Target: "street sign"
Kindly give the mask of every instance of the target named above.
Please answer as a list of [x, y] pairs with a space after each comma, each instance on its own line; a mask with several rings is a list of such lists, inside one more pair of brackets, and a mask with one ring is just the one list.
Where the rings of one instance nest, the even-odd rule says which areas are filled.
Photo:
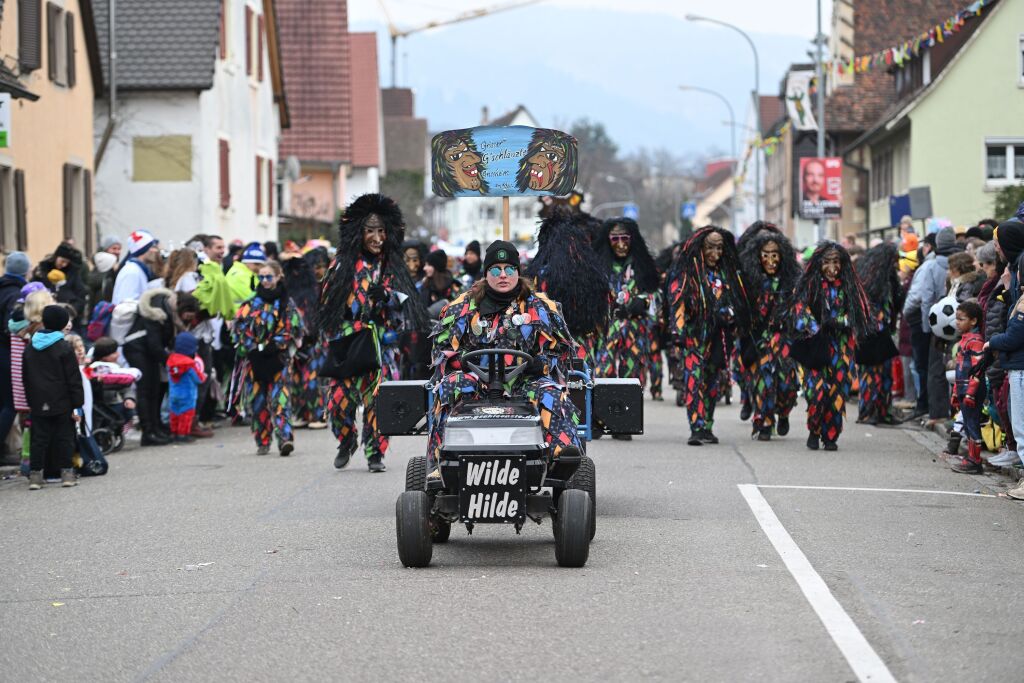
[[10, 93], [2, 93], [0, 96], [0, 148], [8, 148], [11, 143], [11, 109], [12, 97]]
[[631, 219], [635, 221], [639, 219], [639, 207], [635, 204], [630, 203], [623, 206], [622, 213], [622, 217]]
[[680, 209], [680, 218], [686, 220], [692, 220], [696, 214], [696, 202], [688, 201], [681, 203]]

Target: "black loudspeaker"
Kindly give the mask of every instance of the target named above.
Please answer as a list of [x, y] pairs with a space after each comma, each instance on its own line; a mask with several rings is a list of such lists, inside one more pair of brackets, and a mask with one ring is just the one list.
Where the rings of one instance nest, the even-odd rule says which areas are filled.
[[607, 434], [643, 434], [643, 392], [639, 379], [595, 379], [592, 397], [593, 416], [596, 423], [600, 423]]
[[377, 426], [380, 433], [388, 436], [417, 434], [419, 426], [426, 414], [428, 404], [427, 381], [392, 381], [382, 383], [379, 388], [376, 400], [377, 412]]

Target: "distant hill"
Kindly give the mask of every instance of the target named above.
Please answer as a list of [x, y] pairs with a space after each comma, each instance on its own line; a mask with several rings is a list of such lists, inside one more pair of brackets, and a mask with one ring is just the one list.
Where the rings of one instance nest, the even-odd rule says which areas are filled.
[[[427, 118], [432, 131], [477, 125], [485, 104], [494, 118], [522, 103], [545, 126], [558, 127], [583, 116], [602, 121], [623, 150], [663, 146], [678, 152], [703, 152], [710, 148], [729, 151], [728, 116], [722, 103], [706, 95], [678, 92], [677, 85], [685, 83], [719, 90], [732, 102], [738, 121], [744, 121], [753, 84], [753, 59], [749, 48], [740, 35], [708, 25], [630, 12], [598, 11], [581, 12], [553, 6], [510, 12], [420, 34], [399, 41], [399, 85], [415, 88], [418, 114]], [[789, 63], [807, 61], [808, 38], [751, 33], [761, 57], [761, 89], [765, 94], [776, 91]], [[382, 84], [390, 84], [390, 44], [385, 26], [354, 22], [350, 30], [377, 30]], [[742, 153], [744, 137], [740, 136], [737, 142]]]

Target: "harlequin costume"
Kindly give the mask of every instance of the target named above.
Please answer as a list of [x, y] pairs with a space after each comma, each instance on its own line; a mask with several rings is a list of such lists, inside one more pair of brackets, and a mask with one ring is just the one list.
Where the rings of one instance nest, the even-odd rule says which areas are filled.
[[[458, 402], [475, 397], [480, 379], [461, 364], [460, 354], [486, 348], [511, 348], [527, 352], [535, 358], [536, 370], [525, 373], [504, 388], [507, 396], [524, 396], [539, 408], [545, 441], [550, 445], [553, 460], [567, 447], [581, 448], [578, 434], [579, 414], [569, 399], [565, 381], [573, 359], [583, 360], [583, 350], [572, 338], [558, 304], [542, 293], [532, 292], [527, 281], [521, 278], [516, 288], [504, 294], [491, 290], [483, 279], [448, 305], [442, 313], [440, 327], [433, 335], [433, 362], [434, 410], [427, 455], [431, 468], [437, 460], [449, 414]], [[484, 271], [497, 262], [519, 266], [519, 258], [514, 246], [507, 242], [498, 241], [489, 246]]]
[[[688, 239], [675, 260], [666, 283], [666, 295], [668, 303], [666, 324], [672, 335], [673, 345], [679, 349], [679, 386], [687, 412], [691, 433], [688, 444], [693, 446], [719, 442], [713, 433], [714, 412], [719, 392], [719, 376], [722, 370], [728, 368], [734, 336], [748, 332], [749, 316], [738, 256], [732, 234], [715, 226], [708, 226], [697, 231]], [[719, 235], [721, 245], [719, 259], [714, 263], [709, 263], [704, 251], [713, 235]]]
[[306, 256], [297, 256], [281, 261], [289, 292], [302, 317], [304, 325], [301, 331], [302, 342], [294, 358], [290, 380], [292, 388], [293, 426], [319, 425], [323, 423], [326, 401], [326, 392], [322, 390], [322, 383], [319, 377], [325, 358], [325, 346], [317, 326], [319, 295], [319, 285], [313, 272], [312, 263], [319, 251], [312, 251]]
[[[399, 378], [399, 333], [406, 331], [426, 329], [426, 315], [416, 289], [402, 260], [404, 221], [400, 208], [392, 199], [379, 194], [368, 194], [357, 198], [340, 217], [338, 251], [323, 284], [319, 316], [320, 328], [328, 340], [338, 340], [371, 331], [379, 351], [380, 368], [357, 375], [333, 380], [327, 410], [332, 430], [340, 443], [334, 465], [341, 470], [359, 445], [355, 413], [363, 406], [362, 445], [372, 472], [384, 471], [383, 459], [388, 447], [388, 439], [377, 431], [376, 396], [380, 382]], [[384, 238], [376, 255], [364, 244], [364, 230], [378, 224], [383, 226]]]
[[659, 333], [658, 315], [660, 302], [657, 292], [659, 283], [657, 268], [637, 223], [629, 218], [615, 218], [604, 222], [595, 246], [604, 263], [608, 274], [607, 289], [612, 308], [602, 347], [598, 353], [597, 375], [601, 377], [635, 378], [645, 385], [650, 369], [652, 350], [652, 341]]
[[791, 242], [779, 232], [765, 231], [750, 239], [740, 258], [750, 313], [750, 333], [740, 337], [737, 356], [743, 384], [750, 401], [752, 420], [752, 435], [760, 440], [769, 440], [774, 428], [780, 436], [789, 432], [789, 416], [797, 401], [798, 383], [795, 364], [788, 356], [788, 336], [785, 329], [784, 312], [801, 272]]
[[[823, 441], [827, 450], [837, 450], [836, 442], [842, 431], [846, 400], [850, 392], [852, 367], [857, 337], [867, 336], [871, 331], [865, 295], [845, 249], [835, 242], [826, 241], [821, 243], [813, 252], [795, 289], [792, 306], [787, 307], [788, 329], [791, 336], [791, 355], [805, 367], [804, 394], [807, 404], [808, 449], [816, 450]], [[838, 269], [832, 277], [822, 274], [823, 262], [834, 252], [838, 258]]]
[[291, 419], [291, 385], [293, 358], [302, 340], [303, 320], [298, 308], [288, 295], [282, 280], [275, 288], [269, 290], [260, 283], [254, 296], [239, 307], [232, 332], [232, 338], [240, 360], [244, 360], [247, 374], [243, 385], [249, 390], [245, 398], [252, 416], [251, 427], [260, 453], [267, 453], [271, 444], [272, 437], [276, 436], [281, 455], [289, 455], [294, 447]]
[[607, 325], [609, 304], [607, 286], [607, 276], [603, 263], [590, 244], [589, 236], [585, 233], [578, 218], [580, 214], [573, 216], [566, 208], [555, 208], [540, 224], [537, 236], [538, 250], [524, 274], [534, 280], [536, 290], [561, 305], [562, 314], [571, 336], [584, 350], [588, 366], [594, 368], [598, 346]]
[[858, 360], [859, 400], [858, 422], [872, 424], [894, 424], [898, 422], [892, 414], [893, 360], [898, 351], [891, 339], [898, 326], [900, 313], [903, 307], [904, 291], [898, 276], [899, 252], [894, 244], [880, 244], [870, 249], [858, 259], [855, 268], [867, 297], [868, 309], [873, 336], [859, 340], [860, 351], [865, 351], [868, 345], [872, 346], [888, 337], [888, 345], [896, 354], [880, 362], [863, 363]]

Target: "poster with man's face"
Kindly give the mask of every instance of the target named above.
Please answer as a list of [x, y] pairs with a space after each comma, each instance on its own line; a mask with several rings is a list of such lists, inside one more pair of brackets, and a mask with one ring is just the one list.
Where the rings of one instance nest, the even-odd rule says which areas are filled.
[[805, 157], [800, 159], [800, 180], [799, 184], [800, 198], [798, 209], [800, 217], [806, 219], [829, 218], [837, 218], [841, 215], [842, 187], [842, 159], [837, 157], [818, 158], [814, 157]]

